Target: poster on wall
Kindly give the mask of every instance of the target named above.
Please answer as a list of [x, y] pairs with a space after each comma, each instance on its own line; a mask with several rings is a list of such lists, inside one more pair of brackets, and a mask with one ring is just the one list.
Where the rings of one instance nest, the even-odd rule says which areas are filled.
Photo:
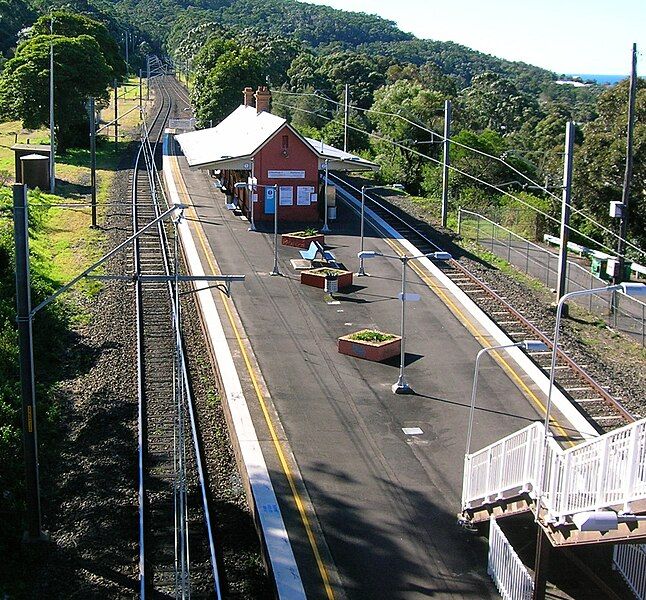
[[312, 196], [314, 193], [314, 186], [297, 186], [297, 205], [302, 206], [306, 206], [310, 205]]
[[279, 186], [279, 205], [284, 206], [289, 206], [293, 205], [293, 186]]

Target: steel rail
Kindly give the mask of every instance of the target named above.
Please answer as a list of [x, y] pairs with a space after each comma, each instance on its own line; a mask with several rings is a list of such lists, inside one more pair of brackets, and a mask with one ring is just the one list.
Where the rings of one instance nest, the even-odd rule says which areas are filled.
[[[137, 280], [135, 286], [136, 333], [137, 337], [137, 365], [138, 423], [138, 465], [139, 483], [138, 487], [139, 507], [139, 561], [140, 583], [140, 598], [145, 599], [147, 591], [145, 554], [146, 550], [145, 539], [145, 530], [146, 526], [145, 517], [145, 474], [144, 467], [146, 430], [144, 421], [145, 407], [144, 363], [143, 328], [142, 287], [141, 281]], [[132, 195], [132, 221], [133, 229], [137, 231], [138, 209], [138, 175], [142, 155], [146, 151], [142, 142], [139, 147], [133, 164]], [[139, 238], [133, 243], [133, 268], [135, 276], [141, 273], [140, 249]], [[162, 103], [153, 120], [153, 127], [159, 118], [164, 108]], [[145, 130], [145, 123], [141, 128]]]
[[[180, 312], [178, 286], [181, 277], [176, 263], [175, 273], [176, 277], [170, 280], [172, 273], [168, 239], [164, 225], [159, 222], [157, 232], [161, 249], [160, 256], [164, 271], [170, 302], [171, 317], [175, 330], [180, 374], [176, 389], [182, 388], [188, 412], [201, 496], [213, 576], [215, 597], [220, 599], [222, 595], [211, 517], [208, 502], [208, 492], [195, 415], [194, 402], [191, 392], [186, 361], [180, 329]], [[168, 206], [155, 158], [162, 141], [164, 126], [173, 108], [173, 104], [169, 90], [175, 82], [172, 78], [169, 83], [165, 77], [158, 78], [160, 97], [164, 100], [150, 127], [142, 125], [142, 141], [137, 157], [138, 161], [142, 155], [145, 160], [149, 186], [154, 190], [153, 201], [154, 215], [160, 214], [160, 205], [154, 200], [161, 195]], [[140, 431], [145, 430], [144, 405], [145, 400], [144, 379], [144, 350], [142, 337], [143, 329], [143, 313], [141, 284], [145, 277], [138, 277], [136, 289], [138, 317], [138, 362], [141, 424]], [[140, 548], [144, 548], [145, 525], [143, 514], [145, 505], [144, 460], [143, 448], [145, 443], [145, 438], [141, 438], [140, 480], [143, 484], [141, 491]], [[181, 556], [178, 560], [184, 565], [188, 565], [188, 537], [179, 550]], [[136, 251], [136, 275], [141, 271], [141, 249], [138, 244]], [[133, 196], [133, 222], [136, 228], [138, 204]], [[145, 578], [146, 564], [145, 557], [139, 559], [143, 582]], [[153, 131], [165, 108], [161, 126], [155, 135]], [[137, 175], [144, 175], [135, 169], [133, 179], [133, 189], [137, 184]], [[145, 585], [142, 584], [141, 597], [144, 598], [146, 593]], [[179, 509], [185, 516], [187, 507], [180, 505]], [[176, 535], [176, 554], [177, 552], [177, 535], [185, 535], [184, 531]]]
[[[222, 592], [215, 548], [212, 521], [208, 501], [208, 493], [195, 415], [194, 400], [190, 386], [182, 336], [178, 334], [178, 349], [182, 375], [182, 381], [188, 410], [195, 456], [196, 465], [200, 487], [214, 580], [215, 594], [218, 599], [222, 597]], [[176, 331], [180, 332], [180, 307], [177, 295], [178, 283], [186, 278], [179, 275], [179, 265], [175, 264], [175, 281], [166, 280], [169, 297], [173, 299], [171, 305]], [[170, 246], [164, 226], [160, 223], [158, 229], [158, 233], [160, 237], [164, 268], [167, 277], [172, 275], [168, 250]], [[152, 170], [151, 177], [155, 177], [159, 186], [159, 191], [168, 206], [168, 201], [165, 195], [157, 167], [151, 157]], [[150, 145], [148, 135], [145, 140], [148, 146], [150, 157], [154, 156], [155, 151]], [[162, 128], [155, 144], [155, 150], [161, 143]], [[160, 213], [159, 204], [154, 204], [155, 215]], [[171, 103], [170, 95], [164, 86], [162, 90]], [[177, 86], [176, 80], [171, 78], [171, 86]], [[176, 247], [176, 260], [178, 248]]]
[[[553, 342], [540, 330], [494, 290], [466, 268], [458, 259], [454, 258], [438, 266], [451, 278], [451, 273], [446, 271], [446, 265], [466, 277], [483, 292], [489, 296], [515, 319], [532, 335], [544, 342], [551, 348]], [[610, 394], [571, 358], [561, 350], [557, 348], [557, 354], [559, 358], [573, 373], [577, 377], [599, 395], [602, 402], [613, 411], [626, 423], [634, 422], [635, 418], [619, 401]], [[412, 242], [411, 237], [417, 237], [434, 249], [444, 250], [414, 225], [408, 222], [401, 216], [382, 203], [366, 194], [365, 201], [385, 213], [400, 226], [398, 230], [405, 238]], [[559, 389], [568, 397], [587, 418], [595, 420], [560, 384]], [[330, 178], [355, 192], [361, 191], [337, 175], [330, 174]], [[531, 360], [545, 372], [545, 367], [541, 366], [534, 358], [530, 356]], [[602, 430], [607, 430], [604, 426], [595, 421], [595, 425]], [[458, 287], [462, 287], [458, 282], [454, 282]], [[373, 226], [378, 227], [374, 222]]]

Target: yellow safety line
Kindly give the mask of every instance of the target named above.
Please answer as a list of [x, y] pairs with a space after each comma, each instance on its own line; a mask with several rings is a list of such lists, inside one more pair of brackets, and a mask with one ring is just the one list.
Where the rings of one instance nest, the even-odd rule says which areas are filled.
[[[311, 547], [329, 600], [334, 600], [334, 594], [326, 567], [322, 559], [306, 510], [296, 486], [293, 476], [274, 426], [258, 381], [229, 305], [231, 301], [224, 292], [220, 292], [222, 302], [233, 330], [254, 388], [282, 468], [287, 479], [297, 508]], [[195, 218], [195, 229], [209, 266], [213, 274], [219, 274], [219, 269], [214, 263], [200, 223], [195, 213], [191, 199], [180, 172], [177, 161], [173, 157], [173, 169], [176, 175], [175, 179], [182, 188], [182, 193], [188, 200], [188, 204]]]
[[[494, 346], [475, 327], [464, 313], [446, 293], [437, 285], [432, 280], [426, 272], [424, 271], [413, 261], [410, 264], [414, 271], [419, 275], [422, 280], [434, 293], [440, 297], [473, 336], [486, 348], [491, 348]], [[523, 391], [539, 408], [542, 413], [546, 414], [546, 407], [536, 395], [517, 374], [514, 369], [502, 355], [499, 351], [493, 351], [491, 353], [512, 379]], [[550, 415], [550, 421], [563, 437], [570, 446], [574, 446], [575, 442], [571, 440], [569, 436], [556, 418]], [[391, 248], [400, 256], [404, 254], [400, 249], [399, 245], [395, 241], [388, 238], [384, 238]]]

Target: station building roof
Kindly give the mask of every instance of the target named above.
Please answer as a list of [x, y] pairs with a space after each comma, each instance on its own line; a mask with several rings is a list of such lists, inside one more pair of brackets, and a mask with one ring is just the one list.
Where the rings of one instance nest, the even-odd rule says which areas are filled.
[[286, 120], [266, 111], [259, 112], [252, 106], [241, 105], [215, 127], [181, 134], [176, 137], [191, 169], [219, 169], [248, 170], [251, 159], [285, 126], [304, 141], [318, 158], [321, 169], [327, 161], [329, 170], [354, 171], [377, 170], [379, 165], [319, 141], [301, 136]]

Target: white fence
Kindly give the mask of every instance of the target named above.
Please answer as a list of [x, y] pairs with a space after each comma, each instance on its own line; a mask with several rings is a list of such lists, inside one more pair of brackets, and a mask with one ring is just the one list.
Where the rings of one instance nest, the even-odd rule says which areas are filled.
[[[574, 513], [615, 506], [629, 513], [631, 502], [646, 498], [646, 418], [629, 425], [565, 450], [561, 449], [552, 438], [548, 437], [547, 474], [541, 500], [548, 511], [547, 520], [562, 521]], [[538, 496], [542, 477], [544, 426], [540, 423], [535, 423], [465, 458], [462, 505], [463, 510], [494, 502], [498, 499], [508, 498], [527, 491], [535, 500]]]
[[504, 600], [530, 600], [533, 593], [533, 579], [498, 525], [495, 519], [491, 516], [490, 523], [488, 566], [488, 572]]
[[618, 570], [632, 591], [639, 600], [646, 600], [646, 545], [620, 544], [614, 546], [613, 557], [613, 567]]

